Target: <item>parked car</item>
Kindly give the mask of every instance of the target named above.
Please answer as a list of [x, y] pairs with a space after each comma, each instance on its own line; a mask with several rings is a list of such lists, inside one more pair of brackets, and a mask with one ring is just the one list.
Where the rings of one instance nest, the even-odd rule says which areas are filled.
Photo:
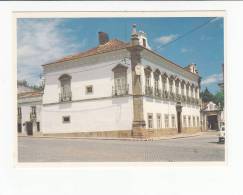
[[218, 139], [219, 143], [225, 143], [225, 126], [221, 126], [219, 130], [219, 138], [218, 136], [219, 140]]

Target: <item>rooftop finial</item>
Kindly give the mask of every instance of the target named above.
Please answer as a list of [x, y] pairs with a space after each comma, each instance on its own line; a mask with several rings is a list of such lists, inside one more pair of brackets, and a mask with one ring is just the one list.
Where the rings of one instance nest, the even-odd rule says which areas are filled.
[[138, 34], [137, 33], [136, 28], [136, 24], [133, 24], [132, 27], [132, 35]]

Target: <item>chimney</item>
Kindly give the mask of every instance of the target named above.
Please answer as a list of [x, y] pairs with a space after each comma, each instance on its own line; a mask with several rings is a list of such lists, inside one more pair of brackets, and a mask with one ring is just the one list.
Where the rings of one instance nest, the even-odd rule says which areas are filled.
[[131, 38], [131, 42], [132, 46], [139, 45], [139, 41], [138, 34], [136, 30], [136, 24], [133, 24], [132, 29]]
[[107, 33], [103, 32], [99, 32], [98, 35], [99, 33], [99, 44], [101, 45], [105, 44], [109, 41], [109, 37]]

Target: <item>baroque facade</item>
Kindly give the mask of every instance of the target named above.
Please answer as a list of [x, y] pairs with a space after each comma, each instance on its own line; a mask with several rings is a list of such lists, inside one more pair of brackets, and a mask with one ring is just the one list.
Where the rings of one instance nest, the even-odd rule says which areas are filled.
[[42, 101], [41, 118], [41, 134], [46, 135], [54, 134], [57, 135], [69, 135], [111, 137], [130, 137], [145, 138], [182, 133], [192, 133], [200, 131], [200, 105], [199, 90], [200, 92], [199, 76], [195, 65], [191, 64], [184, 68], [168, 60], [151, 50], [145, 33], [137, 30], [134, 24], [132, 31], [130, 42], [126, 43], [116, 39], [110, 40], [107, 34], [103, 32], [99, 32], [99, 45], [93, 49], [74, 55], [69, 56], [51, 63], [43, 65], [45, 84], [44, 92]]

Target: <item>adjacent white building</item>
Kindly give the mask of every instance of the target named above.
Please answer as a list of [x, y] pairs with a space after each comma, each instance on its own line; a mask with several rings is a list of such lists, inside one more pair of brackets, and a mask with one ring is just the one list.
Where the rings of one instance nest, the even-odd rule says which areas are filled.
[[103, 32], [99, 32], [99, 45], [93, 49], [74, 55], [68, 56], [54, 62], [43, 65], [45, 84], [40, 118], [41, 122], [41, 131], [43, 135], [54, 134], [59, 135], [68, 134], [86, 136], [133, 137], [150, 137], [185, 132], [189, 133], [200, 131], [199, 76], [195, 65], [191, 64], [184, 68], [172, 62], [151, 50], [148, 43], [146, 33], [136, 31], [136, 27], [134, 24], [130, 42], [126, 43], [116, 39], [110, 40], [107, 34]]

